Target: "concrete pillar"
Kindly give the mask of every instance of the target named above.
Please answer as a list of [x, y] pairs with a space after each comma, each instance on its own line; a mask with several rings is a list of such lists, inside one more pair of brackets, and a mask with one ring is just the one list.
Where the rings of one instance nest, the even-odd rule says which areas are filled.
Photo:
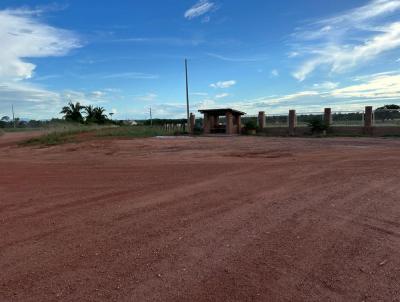
[[295, 129], [297, 126], [297, 121], [296, 110], [290, 110], [289, 113], [289, 135], [295, 135]]
[[364, 127], [367, 128], [371, 128], [373, 125], [373, 107], [371, 106], [366, 106], [365, 108], [364, 123]]
[[265, 116], [265, 112], [264, 111], [260, 111], [258, 115], [258, 125], [260, 129], [264, 129], [265, 127], [266, 120]]
[[216, 128], [215, 127], [215, 116], [213, 115], [209, 115], [209, 121], [210, 129]]
[[209, 116], [208, 113], [204, 113], [203, 128], [204, 134], [209, 134], [210, 132]]
[[218, 128], [219, 124], [219, 116], [214, 116], [214, 121], [213, 126], [214, 128]]
[[226, 115], [226, 134], [234, 134], [233, 125], [233, 116], [231, 112], [227, 112]]
[[241, 134], [242, 125], [241, 124], [241, 115], [237, 115], [237, 123], [236, 121], [237, 127], [237, 133], [240, 134]]
[[332, 113], [331, 108], [325, 108], [324, 111], [324, 120], [325, 124], [330, 126], [332, 123]]
[[188, 131], [191, 135], [192, 134], [194, 133], [195, 123], [195, 116], [192, 112], [190, 115], [190, 123]]

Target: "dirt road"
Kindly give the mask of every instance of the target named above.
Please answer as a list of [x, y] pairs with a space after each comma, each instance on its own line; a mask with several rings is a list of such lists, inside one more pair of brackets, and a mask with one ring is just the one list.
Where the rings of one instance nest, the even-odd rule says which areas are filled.
[[105, 140], [40, 149], [7, 144], [0, 147], [0, 301], [400, 301], [400, 140], [380, 139], [301, 139], [237, 137], [233, 138], [204, 138]]

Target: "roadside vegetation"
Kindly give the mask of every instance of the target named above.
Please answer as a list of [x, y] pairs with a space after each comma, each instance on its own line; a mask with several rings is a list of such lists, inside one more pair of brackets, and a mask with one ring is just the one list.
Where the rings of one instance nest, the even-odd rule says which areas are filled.
[[36, 146], [40, 147], [53, 146], [68, 143], [78, 143], [80, 142], [98, 138], [140, 138], [162, 136], [180, 135], [180, 132], [167, 131], [161, 127], [141, 126], [113, 126], [93, 127], [87, 126], [85, 127], [72, 130], [58, 131], [47, 133], [38, 137], [32, 138], [22, 142], [20, 145], [25, 146]]
[[52, 146], [61, 144], [79, 142], [97, 138], [117, 137], [122, 138], [132, 138], [137, 137], [139, 138], [182, 134], [182, 132], [175, 130], [167, 130], [161, 125], [171, 120], [154, 120], [154, 124], [150, 125], [150, 121], [137, 122], [133, 125], [122, 121], [113, 121], [108, 117], [104, 108], [91, 106], [82, 106], [78, 103], [69, 102], [68, 105], [64, 106], [60, 113], [63, 114], [63, 119], [52, 120], [35, 125], [35, 128], [14, 128], [14, 123], [8, 117], [4, 119], [8, 131], [18, 131], [18, 129], [44, 130], [45, 134], [24, 141], [19, 145], [26, 146], [37, 146], [41, 147], [48, 146]]
[[68, 131], [60, 131], [52, 132], [42, 135], [38, 137], [31, 138], [27, 140], [20, 143], [21, 146], [50, 146], [74, 142], [76, 141], [76, 136], [79, 134], [84, 133], [89, 131], [91, 130], [70, 130]]
[[319, 135], [323, 134], [326, 135], [326, 133], [329, 129], [329, 124], [319, 118], [313, 118], [307, 122], [307, 126], [308, 126], [310, 130], [312, 135]]
[[94, 134], [98, 137], [118, 137], [122, 138], [127, 137], [125, 138], [134, 137], [147, 137], [164, 136], [179, 135], [184, 133], [177, 131], [168, 131], [161, 127], [153, 126], [154, 127], [148, 126], [120, 126], [122, 127], [109, 128], [105, 128], [97, 130]]

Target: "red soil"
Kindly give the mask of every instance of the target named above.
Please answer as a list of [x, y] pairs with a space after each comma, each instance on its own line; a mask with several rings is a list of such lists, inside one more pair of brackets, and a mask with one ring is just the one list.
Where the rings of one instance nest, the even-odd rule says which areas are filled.
[[0, 301], [400, 301], [400, 140], [380, 139], [279, 139], [248, 137], [229, 138], [189, 138], [167, 139], [99, 140], [46, 148], [18, 147], [9, 143], [0, 146]]

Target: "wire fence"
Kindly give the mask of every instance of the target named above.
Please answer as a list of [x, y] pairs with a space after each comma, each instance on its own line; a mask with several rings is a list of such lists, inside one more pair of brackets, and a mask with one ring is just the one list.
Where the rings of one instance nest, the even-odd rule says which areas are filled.
[[304, 126], [308, 126], [310, 122], [314, 120], [318, 120], [323, 121], [324, 119], [324, 113], [322, 112], [309, 112], [305, 113], [298, 113], [297, 116], [297, 126], [303, 127]]
[[[270, 115], [266, 115], [265, 119], [266, 119], [265, 123], [265, 127], [288, 127], [288, 114], [274, 114]], [[244, 126], [248, 123], [253, 122], [251, 123], [256, 123], [259, 127], [259, 124], [258, 115], [246, 115], [242, 117], [242, 123]]]
[[[352, 111], [332, 111], [330, 125], [338, 127], [363, 127], [365, 123], [365, 110], [354, 110]], [[394, 126], [400, 126], [400, 109], [376, 109], [373, 113], [373, 126], [377, 127]], [[289, 113], [276, 113], [274, 114], [266, 114], [265, 119], [265, 127], [270, 128], [289, 127]], [[310, 122], [316, 120], [325, 121], [325, 113], [317, 111], [315, 112], [304, 112], [296, 113], [297, 123], [297, 127], [305, 127], [309, 126]], [[259, 125], [258, 115], [244, 115], [241, 120], [243, 128], [250, 123]], [[201, 128], [203, 123], [203, 118], [196, 118], [196, 128]], [[219, 122], [221, 125], [225, 125], [226, 121], [225, 117], [220, 117]]]
[[332, 126], [363, 126], [364, 122], [364, 111], [334, 111], [336, 112], [332, 112]]
[[257, 123], [258, 125], [258, 116], [256, 115], [245, 115], [241, 117], [241, 122], [244, 126], [249, 123]]
[[266, 117], [266, 121], [265, 126], [268, 127], [288, 127], [289, 123], [289, 121], [288, 114], [274, 114], [270, 115], [267, 115]]

